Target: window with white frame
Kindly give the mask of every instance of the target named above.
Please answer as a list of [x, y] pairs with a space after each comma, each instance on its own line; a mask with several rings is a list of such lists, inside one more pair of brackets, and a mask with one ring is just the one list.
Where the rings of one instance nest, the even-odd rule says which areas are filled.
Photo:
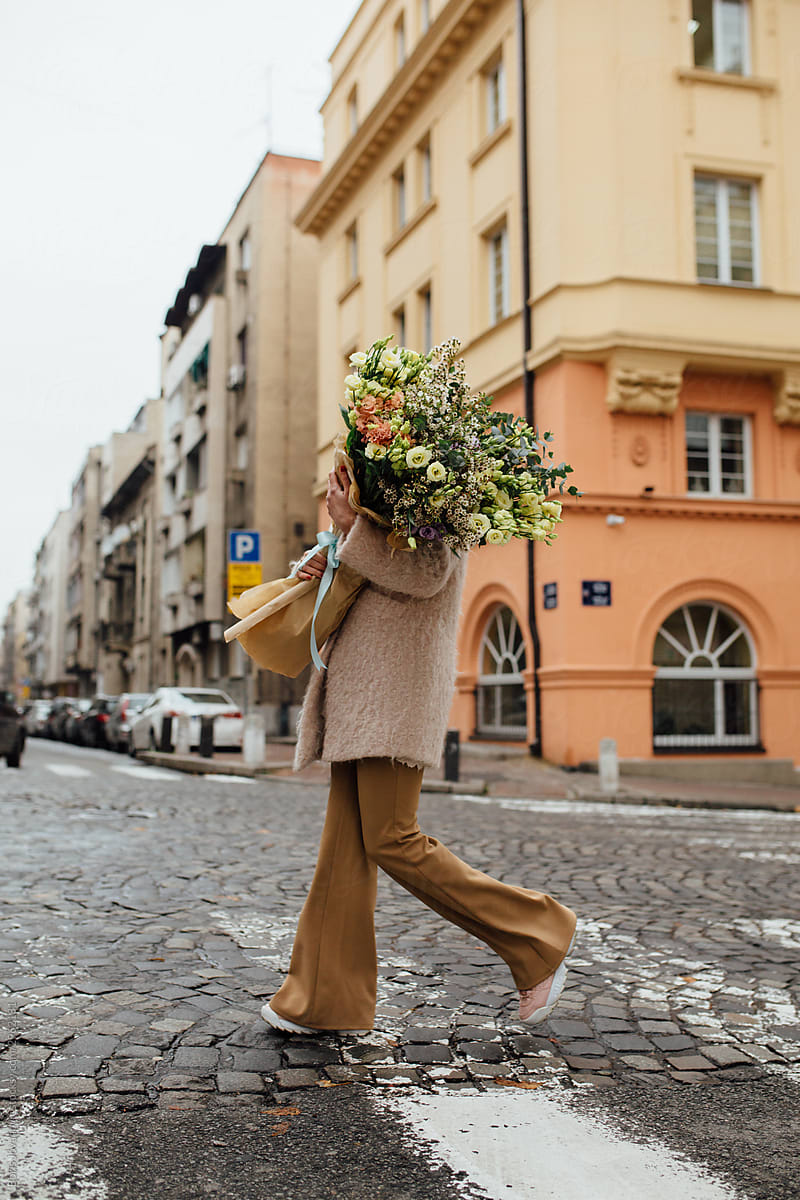
[[506, 103], [505, 72], [502, 57], [495, 62], [485, 71], [486, 112], [486, 133], [491, 134], [506, 120]]
[[430, 136], [429, 135], [418, 145], [418, 167], [419, 181], [420, 203], [424, 204], [431, 200], [432, 196], [432, 157]]
[[432, 297], [431, 287], [429, 286], [421, 290], [419, 294], [421, 310], [421, 320], [423, 347], [425, 352], [429, 351], [432, 347], [433, 343], [433, 330]]
[[512, 737], [524, 737], [527, 725], [526, 714], [526, 696], [523, 678], [526, 662], [524, 639], [516, 617], [508, 606], [499, 606], [491, 615], [484, 630], [480, 650], [477, 695], [477, 730], [481, 733]]
[[345, 237], [346, 263], [347, 276], [349, 281], [353, 281], [358, 277], [359, 271], [359, 258], [358, 235], [357, 225], [353, 223], [346, 232]]
[[359, 123], [358, 112], [358, 101], [357, 86], [354, 86], [349, 94], [347, 102], [347, 113], [348, 131], [350, 138], [357, 132]]
[[759, 740], [755, 649], [750, 633], [735, 613], [715, 602], [699, 602], [684, 605], [672, 613], [658, 630], [652, 660], [657, 669], [653, 689], [653, 740], [655, 749], [691, 749], [706, 750], [713, 747], [745, 747], [757, 745]]
[[688, 493], [719, 497], [748, 496], [752, 494], [752, 456], [750, 419], [746, 416], [692, 411], [688, 411], [685, 417]]
[[694, 181], [696, 264], [698, 281], [754, 285], [758, 283], [757, 197], [755, 184], [748, 181], [697, 174]]
[[406, 42], [405, 14], [401, 12], [394, 25], [394, 43], [395, 65], [396, 69], [402, 67], [406, 60], [407, 49]]
[[693, 42], [694, 62], [697, 67], [719, 72], [746, 75], [750, 74], [749, 31], [749, 5], [747, 0], [692, 0], [692, 16], [689, 27]]
[[393, 315], [396, 337], [398, 346], [405, 346], [406, 342], [406, 316], [405, 305], [401, 305], [394, 311]]
[[392, 179], [393, 195], [393, 217], [395, 230], [403, 229], [407, 220], [407, 200], [405, 168], [402, 166], [395, 171]]
[[509, 264], [508, 231], [505, 225], [487, 238], [489, 265], [488, 277], [489, 281], [489, 316], [491, 325], [496, 324], [507, 316], [509, 312]]

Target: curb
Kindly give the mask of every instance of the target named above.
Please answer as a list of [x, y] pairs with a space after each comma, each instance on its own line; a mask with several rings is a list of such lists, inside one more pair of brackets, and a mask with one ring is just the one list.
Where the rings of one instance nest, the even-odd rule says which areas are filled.
[[[152, 751], [137, 752], [136, 760], [146, 765], [168, 768], [186, 773], [200, 775], [211, 774], [236, 776], [257, 779], [267, 779], [286, 769], [289, 764], [285, 763], [272, 766], [252, 767], [237, 763], [217, 762], [212, 758], [205, 759], [195, 755], [181, 756], [172, 753]], [[422, 792], [451, 794], [463, 792], [467, 784], [471, 794], [482, 795], [488, 794], [486, 780], [474, 779], [460, 782], [433, 780], [423, 780]], [[300, 783], [304, 781], [285, 775], [280, 777], [280, 782]]]
[[725, 800], [718, 799], [678, 797], [662, 795], [627, 793], [582, 793], [575, 789], [570, 789], [567, 799], [579, 802], [615, 804], [624, 805], [641, 805], [712, 810], [741, 811], [767, 811], [789, 813], [800, 813], [800, 805], [794, 805], [789, 801], [781, 803], [767, 799], [738, 801], [732, 798]]

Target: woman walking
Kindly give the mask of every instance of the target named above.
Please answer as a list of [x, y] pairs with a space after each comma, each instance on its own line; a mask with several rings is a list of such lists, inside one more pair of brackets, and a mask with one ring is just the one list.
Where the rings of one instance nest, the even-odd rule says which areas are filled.
[[[327, 497], [329, 515], [341, 531], [338, 559], [365, 578], [366, 584], [322, 654], [329, 669], [313, 674], [300, 718], [295, 770], [319, 758], [332, 764], [330, 795], [314, 879], [299, 921], [287, 979], [261, 1013], [268, 1025], [291, 1032], [371, 1029], [374, 1023], [377, 977], [374, 919], [378, 866], [434, 911], [488, 944], [506, 962], [520, 992], [520, 1019], [535, 1024], [545, 1019], [558, 1001], [566, 973], [564, 962], [574, 938], [576, 914], [546, 894], [502, 883], [472, 868], [418, 828], [417, 810], [424, 766], [438, 764], [453, 692], [457, 627], [466, 562], [441, 542], [427, 542], [412, 553], [390, 551], [384, 532], [349, 508], [346, 476], [330, 472]], [[320, 552], [299, 573], [302, 578], [321, 577], [327, 560]]]

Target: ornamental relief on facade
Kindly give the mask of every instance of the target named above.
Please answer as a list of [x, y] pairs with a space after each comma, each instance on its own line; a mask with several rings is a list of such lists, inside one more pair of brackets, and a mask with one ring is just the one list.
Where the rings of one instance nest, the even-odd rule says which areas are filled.
[[776, 391], [774, 414], [776, 421], [780, 424], [800, 425], [800, 374], [790, 374], [786, 373]]
[[683, 362], [666, 363], [649, 361], [644, 357], [639, 361], [621, 361], [612, 359], [608, 365], [608, 379], [607, 406], [613, 412], [634, 413], [648, 415], [671, 415], [676, 411], [683, 379]]

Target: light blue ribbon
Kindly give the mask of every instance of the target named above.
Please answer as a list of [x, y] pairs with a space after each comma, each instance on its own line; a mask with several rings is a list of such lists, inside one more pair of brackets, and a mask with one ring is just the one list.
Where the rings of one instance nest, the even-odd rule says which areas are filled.
[[323, 531], [318, 533], [317, 543], [297, 562], [291, 572], [290, 577], [296, 576], [300, 569], [318, 552], [326, 552], [327, 559], [326, 568], [320, 581], [312, 617], [310, 639], [311, 658], [318, 670], [327, 669], [318, 652], [315, 628], [316, 618], [325, 596], [330, 588], [335, 571], [339, 565], [337, 550], [339, 536], [331, 531]]

